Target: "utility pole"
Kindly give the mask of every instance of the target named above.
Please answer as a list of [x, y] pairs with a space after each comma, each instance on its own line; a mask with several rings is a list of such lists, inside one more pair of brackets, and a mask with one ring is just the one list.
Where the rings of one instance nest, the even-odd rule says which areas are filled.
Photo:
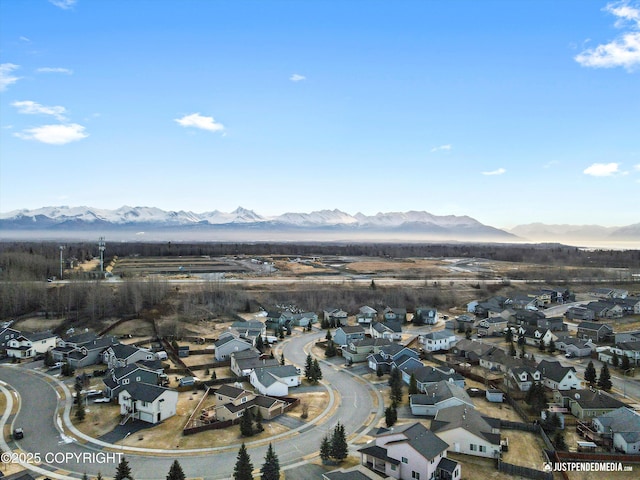
[[99, 240], [98, 244], [100, 255], [100, 270], [102, 274], [104, 271], [104, 260], [105, 242], [104, 237], [100, 237]]
[[64, 279], [63, 278], [63, 251], [66, 247], [62, 245], [59, 246], [60, 254], [60, 280]]

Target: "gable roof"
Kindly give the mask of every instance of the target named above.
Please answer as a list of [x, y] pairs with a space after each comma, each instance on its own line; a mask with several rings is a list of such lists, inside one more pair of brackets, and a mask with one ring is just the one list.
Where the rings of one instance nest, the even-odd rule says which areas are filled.
[[351, 326], [347, 325], [348, 326], [342, 326], [335, 330], [341, 330], [346, 334], [360, 333], [364, 334], [364, 330], [362, 326], [358, 325]]
[[452, 337], [450, 336], [455, 336], [455, 334], [452, 330], [444, 329], [445, 330], [441, 330], [424, 334], [423, 337], [427, 339], [438, 340], [446, 339]]
[[424, 366], [413, 371], [417, 382], [422, 383], [433, 383], [438, 382], [442, 380], [447, 380], [451, 379], [456, 380], [464, 380], [464, 377], [461, 375], [452, 371], [452, 373], [446, 373], [434, 367], [430, 366]]
[[394, 428], [394, 431], [380, 435], [378, 438], [382, 438], [386, 436], [396, 435], [400, 432], [406, 439], [392, 440], [384, 444], [389, 445], [400, 443], [407, 443], [423, 456], [429, 460], [433, 459], [438, 455], [446, 450], [449, 446], [447, 443], [438, 437], [430, 430], [420, 423], [415, 423]]
[[561, 382], [570, 371], [576, 373], [575, 367], [565, 367], [561, 365], [559, 361], [554, 361], [542, 360], [538, 365], [538, 370], [542, 373], [543, 377], [548, 378], [556, 382]]
[[584, 321], [580, 323], [579, 323], [577, 327], [579, 329], [593, 330], [597, 331], [604, 327], [609, 330], [612, 330], [611, 326], [610, 326], [606, 324], [595, 322]]
[[111, 345], [110, 347], [112, 351], [117, 359], [126, 359], [130, 357], [142, 349], [129, 345], [121, 344]]
[[254, 374], [259, 382], [264, 386], [267, 387], [275, 383], [280, 381], [281, 378], [286, 377], [299, 376], [298, 372], [295, 366], [291, 365], [275, 365], [277, 366], [259, 367], [254, 369]]
[[26, 338], [32, 342], [34, 342], [52, 338], [57, 338], [57, 335], [53, 333], [50, 331], [44, 331], [40, 332], [32, 332], [34, 333], [26, 332], [22, 332], [22, 335]]
[[583, 389], [581, 390], [573, 390], [567, 395], [572, 401], [577, 403], [583, 409], [614, 409], [627, 406], [626, 404], [618, 400], [612, 396], [600, 390], [590, 389]]
[[595, 418], [608, 432], [610, 428], [614, 433], [625, 432], [635, 432], [636, 434], [640, 434], [640, 414], [626, 407], [621, 407], [617, 409]]
[[427, 386], [424, 394], [415, 394], [410, 396], [410, 403], [416, 405], [435, 405], [441, 402], [452, 398], [456, 398], [463, 402], [468, 404], [473, 407], [474, 403], [464, 389], [451, 382], [443, 380], [434, 384]]
[[431, 424], [431, 430], [434, 432], [442, 432], [457, 428], [462, 428], [480, 438], [485, 439], [494, 445], [500, 445], [500, 433], [492, 433], [492, 425], [478, 412], [474, 408], [469, 408], [463, 405], [459, 405], [439, 410]]
[[123, 386], [121, 391], [125, 391], [129, 393], [133, 399], [146, 402], [153, 402], [164, 393], [168, 391], [174, 391], [167, 388], [149, 384], [147, 383], [139, 383], [135, 382], [125, 386]]

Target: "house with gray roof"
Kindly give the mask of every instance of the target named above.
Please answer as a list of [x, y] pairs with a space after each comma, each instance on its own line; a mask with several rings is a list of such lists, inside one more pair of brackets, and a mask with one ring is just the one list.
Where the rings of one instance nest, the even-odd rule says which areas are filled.
[[501, 447], [500, 421], [483, 416], [476, 410], [465, 405], [459, 405], [439, 410], [431, 424], [431, 430], [448, 445], [448, 451], [470, 455], [492, 458], [500, 457]]
[[[449, 381], [464, 389], [465, 384], [465, 380], [463, 376], [457, 373], [452, 369], [444, 370], [431, 366], [423, 366], [412, 372], [416, 380], [418, 389], [420, 392], [424, 393], [428, 386], [439, 382], [443, 380]], [[401, 369], [403, 380], [406, 384], [410, 383], [411, 374], [407, 375], [406, 372]]]
[[[95, 364], [101, 362], [102, 358], [102, 353], [111, 346], [120, 344], [114, 336], [105, 336], [80, 345], [77, 347], [71, 347], [72, 349], [67, 354], [65, 359], [72, 368], [76, 369]], [[56, 347], [56, 349], [52, 350], [54, 361], [56, 358], [55, 352], [61, 347]]]
[[389, 477], [384, 477], [360, 464], [349, 468], [342, 468], [323, 473], [322, 478], [324, 480], [383, 480]]
[[418, 307], [413, 317], [412, 321], [414, 325], [434, 325], [438, 322], [439, 316], [437, 309], [432, 307]]
[[386, 307], [383, 313], [383, 322], [392, 321], [398, 321], [401, 323], [405, 323], [407, 320], [407, 312], [406, 308], [400, 308]]
[[367, 357], [368, 367], [376, 373], [380, 368], [383, 373], [388, 373], [394, 368], [400, 369], [410, 363], [416, 368], [424, 366], [419, 359], [420, 355], [417, 351], [396, 343], [392, 343], [382, 347], [378, 353], [371, 354]]
[[229, 332], [224, 332], [214, 344], [214, 357], [216, 361], [222, 361], [229, 360], [231, 353], [250, 349], [254, 347], [249, 341], [241, 339]]
[[441, 381], [426, 387], [424, 393], [410, 395], [410, 407], [412, 415], [421, 416], [435, 416], [438, 411], [442, 409], [457, 405], [465, 405], [471, 409], [475, 408], [472, 400], [464, 389], [459, 387], [453, 383], [448, 381]]
[[339, 346], [343, 347], [348, 345], [352, 342], [366, 338], [365, 337], [365, 331], [363, 327], [359, 325], [351, 326], [344, 325], [337, 328], [333, 336], [333, 341]]
[[613, 397], [613, 396], [601, 390], [593, 389], [581, 389], [561, 392], [554, 392], [554, 403], [561, 404], [564, 408], [568, 408], [575, 417], [581, 420], [587, 420], [599, 416], [627, 405]]
[[440, 478], [452, 480], [459, 480], [461, 476], [461, 466], [456, 462], [447, 458], [447, 443], [439, 438], [430, 430], [419, 423], [414, 423], [406, 425], [395, 426], [393, 430], [389, 430], [376, 436], [376, 438], [358, 450], [361, 456], [361, 464], [370, 469], [386, 477], [398, 479], [427, 479]]
[[595, 431], [604, 436], [612, 437], [613, 445], [616, 450], [625, 454], [640, 454], [640, 414], [626, 407], [620, 407], [620, 408], [594, 418], [592, 422]]
[[142, 360], [149, 361], [153, 360], [156, 358], [153, 352], [149, 350], [130, 345], [120, 344], [115, 344], [106, 348], [102, 354], [102, 362], [107, 365], [109, 369], [125, 366]]
[[611, 351], [616, 353], [620, 357], [625, 356], [629, 358], [630, 364], [632, 366], [636, 366], [640, 365], [640, 340], [629, 341], [616, 343], [615, 347], [611, 348]]
[[151, 384], [133, 382], [128, 385], [123, 385], [118, 394], [118, 401], [122, 418], [121, 425], [132, 419], [154, 424], [158, 423], [176, 414], [178, 395], [177, 391]]
[[248, 349], [231, 353], [230, 356], [231, 363], [230, 368], [235, 375], [239, 377], [248, 377], [255, 368], [280, 365], [278, 360], [267, 355], [263, 355], [256, 349], [252, 347]]
[[558, 350], [573, 357], [589, 357], [594, 350], [595, 352], [596, 345], [590, 340], [585, 340], [573, 337], [567, 337], [562, 337], [555, 341], [555, 344]]
[[398, 321], [391, 321], [384, 323], [375, 321], [369, 325], [369, 334], [374, 338], [386, 338], [390, 340], [396, 341], [402, 339], [402, 324]]
[[289, 392], [289, 387], [295, 387], [300, 385], [300, 373], [296, 367], [292, 365], [276, 365], [278, 366], [262, 367], [255, 368], [251, 373], [249, 377], [250, 382], [260, 394], [277, 397], [287, 396]]
[[370, 325], [374, 321], [376, 321], [378, 312], [373, 308], [366, 305], [360, 308], [359, 311], [356, 315], [356, 320], [358, 324], [363, 325]]
[[391, 340], [384, 338], [374, 338], [367, 337], [350, 342], [347, 346], [342, 348], [342, 355], [347, 363], [357, 363], [367, 361], [368, 356], [370, 355], [379, 353], [383, 348], [392, 344]]
[[541, 373], [544, 386], [552, 390], [563, 390], [582, 389], [582, 382], [577, 375], [576, 370], [573, 366], [567, 367], [561, 365], [559, 361], [552, 361], [544, 360], [539, 363], [537, 368]]
[[136, 364], [129, 364], [129, 365], [110, 369], [103, 378], [103, 382], [105, 386], [103, 392], [104, 396], [114, 400], [118, 398], [119, 391], [124, 387], [133, 383], [144, 383], [154, 385], [158, 385], [161, 381], [161, 375], [155, 371]]
[[577, 337], [583, 339], [590, 340], [596, 343], [602, 342], [613, 336], [613, 328], [609, 325], [597, 322], [592, 322], [584, 321], [577, 325]]
[[536, 382], [541, 382], [542, 380], [541, 372], [536, 367], [524, 365], [519, 366], [514, 366], [508, 369], [505, 379], [509, 388], [513, 388], [523, 392], [529, 391], [532, 385]]
[[346, 325], [348, 316], [347, 312], [341, 309], [337, 308], [328, 308], [323, 311], [323, 317], [324, 321], [328, 322], [332, 326], [338, 326]]
[[421, 335], [418, 338], [419, 342], [424, 350], [431, 352], [443, 350], [449, 350], [458, 341], [454, 331], [445, 329]]

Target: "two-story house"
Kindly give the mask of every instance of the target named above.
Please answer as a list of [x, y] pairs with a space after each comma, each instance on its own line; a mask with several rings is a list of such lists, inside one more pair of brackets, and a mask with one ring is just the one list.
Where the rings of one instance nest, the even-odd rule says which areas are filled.
[[544, 386], [552, 390], [563, 390], [582, 389], [582, 382], [578, 377], [575, 368], [562, 366], [559, 361], [552, 361], [544, 360], [539, 363], [537, 368], [541, 373]]
[[443, 350], [449, 350], [457, 342], [457, 338], [455, 334], [452, 330], [447, 330], [443, 330], [432, 332], [419, 336], [418, 338], [422, 348], [426, 351], [433, 352]]
[[609, 325], [596, 322], [591, 322], [585, 321], [578, 324], [576, 336], [579, 338], [599, 343], [604, 341], [613, 336], [613, 328]]
[[416, 310], [412, 321], [414, 325], [434, 325], [438, 322], [439, 316], [437, 309], [432, 307], [418, 307]]
[[155, 424], [160, 422], [176, 414], [178, 398], [178, 392], [167, 388], [155, 385], [143, 383], [134, 382], [127, 385], [123, 385], [118, 394], [118, 402], [120, 405], [120, 412], [123, 419], [121, 424], [126, 423], [129, 419], [140, 420], [148, 423]]
[[292, 365], [277, 365], [275, 366], [256, 367], [251, 373], [249, 377], [250, 382], [260, 394], [270, 396], [279, 397], [288, 396], [290, 387], [296, 387], [300, 385], [300, 374], [297, 368]]
[[356, 319], [359, 325], [369, 325], [377, 319], [377, 310], [371, 307], [365, 305], [359, 309], [359, 313], [356, 314]]
[[359, 325], [349, 326], [345, 325], [337, 328], [333, 336], [333, 341], [339, 346], [343, 347], [347, 346], [352, 342], [366, 338], [365, 337], [365, 331], [363, 327]]
[[230, 358], [231, 362], [230, 367], [231, 371], [238, 377], [248, 377], [255, 368], [275, 366], [280, 365], [278, 360], [267, 355], [263, 355], [256, 349], [252, 347], [248, 349], [239, 351], [235, 351], [230, 354]]
[[149, 350], [139, 348], [135, 346], [122, 344], [115, 344], [107, 347], [102, 354], [102, 361], [109, 369], [126, 366], [143, 360], [148, 361], [154, 360], [156, 358], [153, 352]]
[[350, 364], [367, 361], [367, 358], [371, 355], [377, 354], [384, 348], [392, 344], [391, 340], [384, 338], [372, 338], [366, 337], [366, 338], [350, 342], [347, 346], [342, 348], [342, 355], [346, 362]]
[[461, 468], [458, 463], [447, 458], [447, 452], [448, 444], [439, 438], [431, 431], [418, 422], [397, 427], [380, 434], [373, 440], [358, 450], [361, 456], [361, 464], [374, 471], [380, 473], [384, 476], [397, 479], [432, 479], [437, 478], [451, 480], [459, 480], [461, 476]]
[[464, 405], [471, 410], [475, 408], [472, 400], [464, 389], [448, 381], [441, 381], [426, 387], [424, 393], [410, 395], [410, 408], [412, 415], [421, 416], [435, 416], [439, 410], [453, 406], [460, 405]]
[[395, 341], [401, 340], [402, 336], [402, 324], [398, 321], [389, 321], [384, 323], [373, 321], [369, 326], [369, 334], [374, 338], [385, 338], [390, 340]]
[[535, 367], [523, 365], [524, 366], [516, 366], [509, 369], [505, 380], [510, 388], [516, 389], [523, 392], [529, 391], [532, 385], [536, 382], [540, 383], [542, 380], [541, 372]]
[[222, 361], [229, 360], [231, 353], [247, 350], [253, 348], [253, 344], [246, 340], [240, 339], [230, 332], [225, 332], [219, 336], [218, 340], [214, 344], [214, 357], [216, 361]]

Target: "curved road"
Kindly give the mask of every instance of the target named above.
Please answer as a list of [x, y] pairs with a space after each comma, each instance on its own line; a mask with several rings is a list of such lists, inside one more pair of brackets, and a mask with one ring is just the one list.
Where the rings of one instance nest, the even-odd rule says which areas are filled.
[[[61, 433], [56, 412], [59, 400], [57, 393], [48, 379], [24, 368], [4, 366], [0, 370], [0, 379], [17, 391], [21, 399], [21, 408], [15, 419], [15, 424], [23, 427], [26, 433], [24, 439], [15, 442], [24, 452], [39, 453], [43, 457], [47, 452], [81, 455], [87, 452], [101, 451], [101, 446], [71, 442]], [[322, 420], [319, 425], [310, 425], [291, 435], [274, 441], [274, 446], [282, 467], [299, 465], [304, 457], [317, 452], [322, 438], [339, 420], [343, 423], [348, 435], [368, 430], [363, 427], [372, 413], [378, 415], [382, 410], [380, 406], [375, 410], [369, 386], [356, 380], [341, 368], [335, 368], [325, 362], [321, 362], [324, 381], [336, 392], [336, 407], [327, 418]], [[220, 451], [187, 456], [181, 451], [172, 451], [163, 456], [125, 452], [135, 478], [141, 480], [163, 478], [174, 459], [178, 457], [187, 477], [198, 477], [206, 479], [219, 479], [231, 477], [235, 463], [238, 445]], [[52, 462], [49, 468], [44, 465], [40, 467], [54, 470], [58, 469], [76, 473], [78, 477], [85, 473], [96, 476], [99, 471], [106, 476], [112, 476], [116, 466], [113, 461], [106, 464], [84, 463], [76, 458], [69, 457], [58, 463]], [[305, 345], [322, 337], [324, 333], [296, 335], [283, 344], [284, 354], [288, 362], [303, 366], [306, 358]], [[254, 467], [259, 468], [262, 464], [267, 448], [266, 444], [251, 446], [249, 438], [247, 445]]]

